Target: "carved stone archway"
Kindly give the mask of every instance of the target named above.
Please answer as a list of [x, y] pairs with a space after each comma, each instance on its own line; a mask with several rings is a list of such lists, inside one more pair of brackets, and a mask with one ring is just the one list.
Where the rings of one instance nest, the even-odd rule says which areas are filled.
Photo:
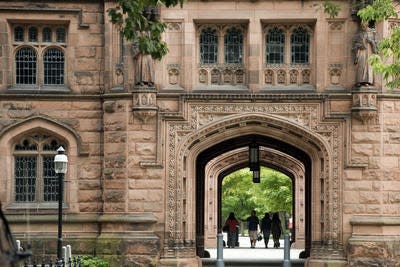
[[[240, 148], [221, 155], [212, 160], [206, 165], [205, 176], [205, 205], [204, 210], [205, 222], [205, 233], [204, 235], [206, 247], [216, 247], [216, 235], [223, 220], [220, 216], [221, 207], [220, 198], [220, 185], [224, 177], [228, 174], [242, 168], [247, 167], [248, 163], [248, 148]], [[293, 202], [294, 224], [293, 238], [295, 242], [291, 247], [304, 248], [305, 244], [305, 233], [304, 229], [305, 213], [304, 205], [305, 199], [304, 189], [305, 185], [304, 176], [305, 169], [303, 164], [299, 161], [291, 156], [269, 148], [260, 147], [260, 161], [261, 165], [283, 172], [293, 179]]]
[[[314, 258], [333, 256], [337, 258], [343, 259], [342, 244], [341, 193], [341, 148], [343, 140], [341, 138], [342, 122], [322, 121], [322, 103], [280, 103], [256, 104], [252, 103], [232, 104], [224, 102], [216, 104], [198, 103], [187, 102], [185, 106], [185, 121], [165, 121], [167, 151], [166, 156], [166, 162], [167, 187], [166, 202], [167, 206], [164, 250], [163, 257], [168, 258], [193, 258], [196, 254], [196, 241], [204, 242], [203, 237], [196, 233], [196, 208], [205, 204], [196, 200], [197, 182], [196, 175], [197, 160], [204, 151], [211, 147], [217, 147], [230, 139], [248, 134], [256, 135], [285, 144], [299, 151], [310, 158], [312, 169], [308, 170], [310, 178], [310, 194], [312, 198], [308, 202], [314, 208], [310, 219], [312, 223], [312, 238], [313, 248], [318, 248], [310, 252]], [[271, 148], [293, 155], [290, 151], [281, 150], [279, 146]], [[232, 146], [230, 150], [238, 148]]]

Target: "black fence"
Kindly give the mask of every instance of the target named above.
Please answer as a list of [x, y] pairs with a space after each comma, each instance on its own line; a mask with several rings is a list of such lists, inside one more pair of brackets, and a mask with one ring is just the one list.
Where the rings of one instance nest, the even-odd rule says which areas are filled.
[[27, 262], [22, 266], [25, 267], [79, 267], [81, 266], [80, 261], [80, 257], [73, 257], [75, 258], [70, 258], [69, 260], [65, 262], [64, 259], [60, 260], [56, 260], [53, 262], [50, 260], [46, 262], [44, 261], [40, 263], [36, 263], [34, 260], [33, 263], [27, 263]]

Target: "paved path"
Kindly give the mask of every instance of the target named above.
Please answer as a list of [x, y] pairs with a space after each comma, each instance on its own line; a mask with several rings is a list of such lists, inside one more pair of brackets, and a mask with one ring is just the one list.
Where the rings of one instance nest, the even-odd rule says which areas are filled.
[[[240, 236], [239, 239], [240, 245], [239, 247], [231, 248], [224, 247], [223, 252], [223, 258], [226, 259], [283, 259], [284, 255], [283, 244], [284, 246], [284, 241], [280, 239], [281, 248], [277, 249], [272, 248], [273, 244], [272, 240], [269, 241], [269, 248], [265, 248], [263, 240], [256, 243], [256, 248], [250, 248], [250, 241], [248, 237], [244, 237]], [[293, 259], [298, 259], [299, 253], [304, 249], [291, 249], [290, 258]], [[206, 250], [210, 252], [210, 258], [217, 258], [217, 248], [206, 248]], [[224, 235], [224, 240], [227, 241], [226, 234]]]

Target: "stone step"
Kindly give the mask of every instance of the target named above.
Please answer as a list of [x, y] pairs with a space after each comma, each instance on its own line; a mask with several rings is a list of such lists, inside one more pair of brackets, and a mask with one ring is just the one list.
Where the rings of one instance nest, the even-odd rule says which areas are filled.
[[[282, 267], [283, 261], [284, 260], [274, 259], [253, 259], [255, 260], [248, 259], [244, 260], [236, 259], [225, 259], [224, 262], [224, 266], [227, 267], [237, 267], [241, 266], [246, 267], [257, 267], [261, 266], [270, 267]], [[303, 267], [306, 260], [302, 259], [292, 259], [291, 262], [291, 266], [294, 267]], [[214, 259], [207, 258], [203, 258], [202, 261], [203, 266], [216, 266], [217, 261]]]

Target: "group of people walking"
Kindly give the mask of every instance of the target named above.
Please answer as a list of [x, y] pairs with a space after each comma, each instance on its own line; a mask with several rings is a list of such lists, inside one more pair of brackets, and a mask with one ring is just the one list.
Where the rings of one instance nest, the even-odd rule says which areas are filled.
[[[251, 246], [251, 248], [255, 248], [258, 237], [262, 232], [265, 248], [268, 248], [269, 239], [271, 234], [272, 234], [274, 244], [273, 248], [279, 248], [280, 244], [279, 240], [282, 233], [282, 227], [280, 218], [278, 213], [273, 213], [271, 219], [270, 213], [266, 212], [260, 222], [259, 218], [256, 216], [256, 212], [257, 211], [253, 210], [250, 216], [246, 219]], [[224, 227], [226, 230], [228, 238], [227, 247], [234, 248], [237, 243], [238, 234], [240, 222], [235, 218], [234, 212], [231, 212], [228, 217], [225, 223]]]

